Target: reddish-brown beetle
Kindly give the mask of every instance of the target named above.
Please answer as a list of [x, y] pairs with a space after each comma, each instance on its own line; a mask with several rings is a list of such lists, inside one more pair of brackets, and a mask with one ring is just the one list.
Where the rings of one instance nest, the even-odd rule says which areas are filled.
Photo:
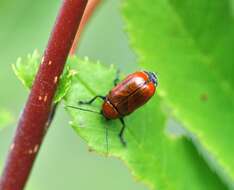
[[[139, 71], [129, 75], [121, 82], [117, 84], [118, 79], [116, 78], [114, 82], [116, 86], [105, 96], [98, 95], [94, 97], [88, 101], [80, 101], [79, 104], [92, 104], [97, 98], [101, 98], [104, 101], [102, 107], [101, 114], [107, 119], [120, 119], [122, 126], [119, 136], [122, 143], [125, 145], [125, 140], [124, 142], [123, 134], [125, 127], [124, 117], [130, 114], [135, 110], [146, 103], [154, 94], [158, 83], [158, 79], [156, 75], [152, 72], [143, 71]], [[81, 110], [88, 111], [92, 110], [87, 110], [81, 108]], [[80, 109], [73, 106], [68, 106], [70, 107]]]

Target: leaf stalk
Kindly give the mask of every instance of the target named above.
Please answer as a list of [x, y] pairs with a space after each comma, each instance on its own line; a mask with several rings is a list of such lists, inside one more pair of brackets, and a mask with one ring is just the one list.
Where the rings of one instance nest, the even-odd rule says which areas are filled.
[[48, 120], [51, 114], [51, 111], [53, 107], [53, 98], [55, 94], [57, 86], [57, 80], [54, 78], [59, 78], [62, 72], [71, 47], [73, 42], [82, 17], [88, 0], [63, 0], [62, 4], [47, 46], [45, 50], [44, 55], [29, 96], [22, 114], [19, 120], [15, 135], [12, 142], [3, 173], [0, 179], [0, 190], [23, 190], [31, 171], [34, 162], [41, 145], [44, 136], [49, 126]]

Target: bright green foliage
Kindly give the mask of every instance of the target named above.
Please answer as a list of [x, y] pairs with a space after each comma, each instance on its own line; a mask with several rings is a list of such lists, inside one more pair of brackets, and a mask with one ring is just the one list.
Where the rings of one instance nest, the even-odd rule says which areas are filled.
[[9, 124], [11, 123], [13, 119], [11, 114], [8, 112], [4, 110], [1, 110], [0, 108], [0, 131], [4, 128]]
[[[234, 55], [233, 51], [234, 47], [234, 35], [233, 6], [230, 1], [224, 0], [205, 1], [203, 0], [192, 1], [182, 0], [150, 0], [146, 1], [138, 0], [130, 0], [125, 1], [123, 10], [131, 43], [139, 57], [139, 61], [146, 69], [158, 72], [160, 80], [160, 86], [158, 92], [163, 100], [170, 109], [172, 113], [195, 138], [197, 142], [201, 145], [202, 149], [209, 153], [212, 158], [212, 162], [209, 162], [231, 187], [234, 183], [234, 109], [234, 70], [233, 65]], [[159, 113], [153, 112], [154, 118]], [[194, 181], [191, 177], [191, 187]], [[175, 153], [175, 157], [178, 158], [178, 153]], [[184, 175], [189, 175], [189, 172], [185, 172]]]
[[[32, 55], [30, 54], [27, 55], [29, 56], [22, 58], [18, 58], [18, 59], [15, 65], [12, 66], [15, 73], [18, 78], [20, 79], [24, 86], [30, 89], [32, 87], [33, 81], [38, 69], [39, 65], [41, 61], [41, 57], [39, 53], [35, 50]], [[54, 100], [55, 103], [61, 101], [61, 100], [65, 95], [69, 89], [71, 84], [71, 75], [68, 67], [66, 67], [61, 77], [60, 78], [59, 83]]]
[[17, 59], [17, 60], [16, 64], [12, 65], [12, 67], [16, 75], [20, 80], [23, 84], [24, 86], [30, 89], [32, 86], [34, 78], [38, 69], [40, 63], [41, 57], [37, 50], [36, 50], [32, 53], [34, 54], [29, 54], [25, 57], [21, 58], [21, 57]]
[[[72, 117], [71, 125], [76, 131], [88, 144], [91, 150], [95, 150], [104, 155], [108, 156], [112, 155], [120, 158], [127, 164], [136, 178], [143, 181], [153, 189], [188, 190], [198, 190], [206, 189], [215, 190], [226, 189], [219, 179], [208, 167], [197, 152], [191, 142], [183, 137], [177, 138], [167, 136], [164, 129], [167, 121], [160, 108], [160, 98], [156, 94], [150, 102], [126, 118], [125, 122], [127, 126], [124, 137], [127, 142], [127, 147], [123, 147], [119, 140], [118, 135], [122, 124], [117, 120], [112, 120], [108, 121], [101, 115], [70, 108], [66, 108]], [[92, 105], [79, 105], [77, 101], [84, 100], [88, 100], [97, 95], [105, 95], [113, 86], [113, 81], [115, 77], [116, 71], [113, 67], [106, 68], [99, 63], [93, 64], [86, 60], [83, 61], [74, 57], [69, 60], [68, 66], [71, 66], [75, 74], [73, 78], [71, 89], [65, 97], [65, 101], [66, 105], [71, 105], [100, 112], [102, 101], [97, 101]]]
[[72, 77], [72, 73], [69, 68], [70, 67], [65, 67], [62, 75], [60, 78], [59, 85], [58, 85], [54, 100], [54, 102], [58, 102], [62, 100], [62, 98], [66, 95], [69, 90], [71, 86]]
[[[205, 189], [217, 190], [226, 188], [220, 181], [218, 177], [208, 168], [206, 164], [197, 152], [191, 142], [183, 137], [177, 138], [173, 136], [167, 136], [164, 129], [167, 123], [166, 118], [160, 108], [160, 98], [156, 95], [149, 103], [142, 108], [138, 110], [126, 119], [127, 128], [125, 132], [125, 138], [127, 142], [127, 147], [123, 147], [118, 137], [121, 126], [119, 120], [111, 121], [107, 121], [102, 115], [78, 110], [70, 108], [66, 108], [72, 117], [71, 125], [80, 136], [87, 142], [91, 149], [107, 156], [113, 155], [123, 160], [128, 166], [136, 178], [143, 181], [153, 189], [190, 189], [194, 190]], [[93, 106], [82, 106], [78, 105], [78, 100], [86, 100], [91, 98], [97, 94], [105, 95], [113, 87], [113, 83], [116, 73], [115, 67], [106, 68], [99, 63], [93, 64], [88, 59], [82, 60], [72, 56], [68, 61], [63, 78], [70, 78], [69, 87], [69, 91], [62, 89], [67, 88], [66, 81], [64, 84], [60, 81], [59, 91], [68, 93], [63, 93], [65, 101], [66, 105], [78, 106], [84, 108], [100, 112], [102, 101], [97, 101]], [[40, 60], [40, 56], [34, 52], [33, 56], [29, 56], [26, 60], [18, 62], [14, 69], [17, 75], [26, 86], [30, 88]], [[33, 69], [28, 69], [31, 64]]]

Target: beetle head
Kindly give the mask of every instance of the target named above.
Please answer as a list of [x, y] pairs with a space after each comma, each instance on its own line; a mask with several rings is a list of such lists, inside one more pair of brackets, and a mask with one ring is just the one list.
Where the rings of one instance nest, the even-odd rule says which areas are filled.
[[149, 80], [153, 82], [156, 87], [158, 86], [158, 76], [153, 72], [146, 72], [148, 75], [149, 76]]

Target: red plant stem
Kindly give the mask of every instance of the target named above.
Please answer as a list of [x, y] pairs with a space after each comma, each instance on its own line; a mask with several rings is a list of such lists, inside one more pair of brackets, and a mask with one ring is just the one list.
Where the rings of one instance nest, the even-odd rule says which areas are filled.
[[64, 0], [60, 10], [46, 49], [44, 53], [44, 57], [40, 66], [22, 115], [19, 121], [17, 129], [11, 146], [3, 173], [0, 180], [0, 190], [22, 190], [24, 187], [28, 178], [37, 154], [48, 126], [47, 122], [51, 112], [51, 108], [53, 107], [53, 99], [57, 86], [58, 80], [62, 72], [71, 47], [87, 3], [87, 0]]
[[89, 0], [87, 6], [86, 6], [84, 14], [81, 21], [80, 25], [76, 34], [76, 36], [71, 49], [70, 51], [70, 55], [74, 55], [77, 48], [77, 45], [79, 41], [81, 35], [85, 26], [89, 20], [91, 16], [92, 16], [99, 4], [100, 4], [101, 0]]

